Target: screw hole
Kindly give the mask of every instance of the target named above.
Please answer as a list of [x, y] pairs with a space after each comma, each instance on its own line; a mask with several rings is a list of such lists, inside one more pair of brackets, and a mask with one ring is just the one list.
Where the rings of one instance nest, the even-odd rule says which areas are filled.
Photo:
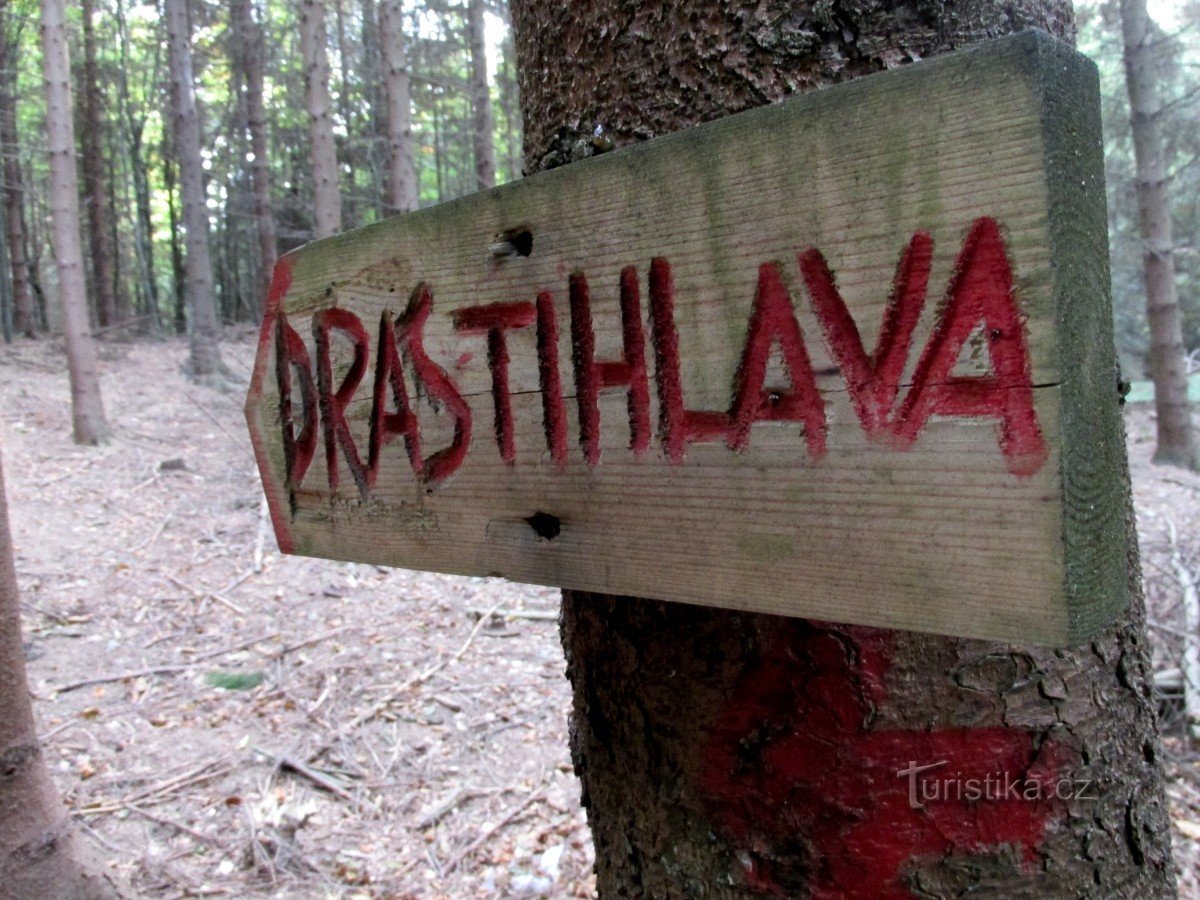
[[531, 230], [527, 225], [508, 229], [495, 236], [490, 248], [493, 255], [498, 258], [508, 257], [517, 255], [528, 258], [532, 253], [533, 237]]
[[561, 534], [561, 523], [558, 517], [539, 511], [525, 520], [530, 526], [539, 539], [547, 541], [554, 541]]

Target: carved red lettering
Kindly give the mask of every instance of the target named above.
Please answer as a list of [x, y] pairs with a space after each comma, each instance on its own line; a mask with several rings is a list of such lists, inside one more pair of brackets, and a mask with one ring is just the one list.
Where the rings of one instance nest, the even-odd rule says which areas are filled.
[[[276, 315], [276, 371], [287, 487], [290, 492], [300, 485], [314, 455], [317, 439], [318, 417], [318, 401], [310, 357], [302, 338], [289, 324], [281, 309]], [[292, 374], [294, 370], [299, 382], [301, 407], [301, 426], [296, 431], [292, 391]]]
[[540, 385], [543, 403], [543, 422], [548, 448], [557, 471], [565, 468], [567, 457], [567, 428], [559, 365], [558, 343], [559, 335], [552, 293], [544, 291], [538, 294], [536, 303], [537, 313], [537, 343]]
[[[949, 288], [947, 300], [914, 372], [913, 386], [896, 415], [892, 430], [901, 448], [911, 445], [932, 415], [996, 418], [1000, 446], [1010, 473], [1022, 476], [1032, 475], [1043, 466], [1049, 454], [1034, 410], [1030, 360], [1023, 324], [1013, 292], [1013, 275], [998, 222], [990, 218], [976, 219], [963, 245]], [[953, 376], [964, 344], [979, 325], [990, 355], [992, 373], [984, 376]]]
[[446, 480], [462, 465], [470, 444], [472, 432], [471, 410], [458, 388], [443, 369], [431, 360], [423, 346], [424, 327], [432, 310], [432, 291], [427, 283], [422, 282], [415, 288], [405, 313], [396, 320], [396, 340], [404, 356], [412, 366], [417, 379], [423, 384], [430, 399], [441, 403], [454, 419], [454, 436], [450, 445], [426, 457], [422, 462], [426, 484], [434, 486]]
[[[411, 467], [418, 476], [423, 473], [420, 445], [420, 429], [418, 417], [412, 409], [404, 380], [403, 368], [398, 350], [394, 325], [390, 313], [385, 310], [381, 318], [372, 401], [367, 479], [369, 486], [374, 486], [378, 472], [382, 449], [398, 436], [403, 436]], [[390, 386], [396, 412], [387, 413], [387, 393]]]
[[[325, 443], [328, 481], [331, 492], [337, 492], [339, 481], [338, 447], [342, 454], [363, 498], [367, 496], [369, 487], [366, 468], [362, 463], [345, 417], [345, 411], [366, 371], [369, 343], [367, 335], [359, 318], [345, 309], [333, 308], [320, 311], [314, 315], [312, 324], [317, 354], [317, 386]], [[354, 355], [351, 365], [340, 386], [335, 391], [332, 384], [331, 333], [337, 330], [351, 341]]]
[[595, 360], [595, 338], [590, 309], [589, 285], [583, 272], [572, 273], [569, 282], [572, 338], [580, 424], [580, 442], [588, 464], [594, 466], [600, 461], [600, 434], [599, 391], [609, 387], [627, 387], [630, 449], [640, 455], [649, 448], [651, 436], [648, 381], [645, 356], [645, 342], [636, 267], [628, 266], [620, 272], [620, 301], [623, 342], [622, 360]]
[[656, 364], [656, 380], [660, 409], [660, 440], [668, 458], [676, 462], [683, 461], [687, 444], [726, 439], [730, 429], [730, 417], [725, 413], [685, 409], [680, 373], [679, 342], [674, 316], [674, 287], [670, 264], [666, 259], [659, 257], [651, 261], [649, 277], [652, 330]]
[[820, 251], [814, 248], [798, 254], [798, 260], [816, 312], [836, 360], [840, 366], [858, 417], [866, 434], [873, 437], [886, 430], [889, 415], [895, 403], [909, 352], [912, 336], [925, 304], [934, 243], [926, 232], [917, 232], [900, 257], [874, 351], [867, 356], [859, 331], [836, 286], [834, 277]]
[[510, 359], [507, 346], [506, 331], [530, 327], [536, 322], [537, 314], [534, 304], [526, 302], [503, 302], [459, 309], [454, 314], [455, 329], [464, 334], [487, 335], [488, 359], [492, 377], [496, 438], [501, 457], [507, 465], [513, 465], [515, 460], [515, 443], [509, 379]]
[[[824, 454], [826, 446], [826, 422], [824, 404], [817, 387], [801, 329], [777, 264], [769, 262], [760, 266], [757, 287], [745, 345], [737, 373], [731, 428], [727, 442], [731, 449], [744, 450], [749, 444], [751, 428], [756, 421], [789, 421], [802, 423], [809, 454], [816, 460]], [[791, 390], [765, 390], [764, 386], [771, 347], [778, 344], [791, 382]]]

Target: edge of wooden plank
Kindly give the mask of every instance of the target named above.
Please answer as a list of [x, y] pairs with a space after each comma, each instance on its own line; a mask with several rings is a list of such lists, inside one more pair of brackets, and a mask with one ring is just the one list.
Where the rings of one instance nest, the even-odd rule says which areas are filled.
[[294, 554], [296, 550], [289, 526], [291, 518], [291, 503], [284, 480], [280, 476], [267, 452], [263, 417], [263, 382], [266, 376], [267, 363], [275, 318], [291, 285], [292, 275], [292, 259], [289, 254], [277, 259], [266, 301], [256, 354], [244, 408], [244, 413], [261, 482], [279, 548], [283, 553]]
[[1129, 604], [1125, 509], [1127, 463], [1124, 424], [1121, 417], [1110, 291], [1109, 249], [1098, 75], [1096, 64], [1072, 48], [1042, 32], [1028, 32], [1016, 38], [1025, 43], [1033, 68], [1033, 82], [1040, 101], [1045, 145], [1053, 293], [1062, 374], [1062, 452], [1064, 587], [1069, 617], [1067, 643], [1080, 644], [1114, 620]]

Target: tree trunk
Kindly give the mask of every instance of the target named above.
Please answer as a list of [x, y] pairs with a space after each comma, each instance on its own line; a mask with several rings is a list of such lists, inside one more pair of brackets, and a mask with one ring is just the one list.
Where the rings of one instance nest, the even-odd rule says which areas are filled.
[[1168, 181], [1159, 121], [1161, 110], [1155, 54], [1156, 32], [1149, 17], [1145, 0], [1123, 0], [1120, 4], [1127, 92], [1129, 96], [1136, 169], [1136, 188], [1142, 244], [1148, 320], [1151, 334], [1150, 363], [1154, 384], [1157, 422], [1157, 446], [1153, 461], [1181, 466], [1193, 470], [1200, 469], [1200, 447], [1191, 415], [1181, 313], [1177, 292], [1173, 257], [1174, 243], [1168, 195]]
[[209, 223], [201, 151], [199, 119], [197, 112], [191, 54], [191, 37], [186, 0], [164, 0], [173, 109], [173, 147], [178, 165], [186, 253], [185, 270], [190, 339], [189, 371], [194, 378], [221, 378], [225, 372], [219, 349], [220, 332], [215, 303], [209, 241]]
[[37, 732], [26, 679], [18, 594], [2, 470], [0, 470], [0, 899], [52, 898], [56, 900], [97, 900], [124, 896], [121, 887], [102, 872], [73, 828], [48, 771]]
[[145, 115], [135, 115], [129, 89], [129, 35], [123, 0], [116, 0], [115, 6], [120, 62], [117, 73], [117, 85], [121, 124], [122, 152], [128, 157], [133, 184], [136, 210], [135, 248], [141, 286], [140, 290], [141, 314], [149, 317], [154, 327], [160, 326], [159, 295], [153, 248], [153, 232], [147, 164], [142, 151], [144, 139]]
[[108, 193], [103, 142], [103, 89], [99, 74], [93, 18], [94, 14], [94, 0], [82, 0], [82, 15], [84, 54], [81, 121], [83, 128], [81, 147], [83, 179], [87, 202], [93, 281], [96, 298], [97, 317], [101, 326], [110, 326], [118, 321], [116, 282], [114, 267], [115, 257]]
[[493, 134], [493, 120], [487, 64], [483, 0], [467, 0], [467, 36], [470, 50], [471, 66], [469, 85], [473, 116], [473, 142], [477, 190], [485, 190], [495, 185], [495, 168]]
[[326, 45], [327, 39], [325, 20], [324, 0], [301, 0], [300, 11], [301, 46], [310, 129], [311, 161], [314, 196], [314, 237], [318, 239], [336, 234], [341, 228], [341, 204], [336, 146], [334, 138], [329, 87], [330, 70]]
[[44, 86], [47, 110], [47, 144], [50, 169], [50, 204], [53, 229], [52, 239], [58, 275], [63, 330], [66, 344], [71, 391], [74, 439], [81, 444], [98, 444], [108, 436], [108, 429], [101, 398], [96, 350], [90, 331], [81, 244], [79, 200], [70, 82], [70, 68], [63, 0], [42, 0], [41, 11]]
[[508, 170], [507, 180], [515, 180], [521, 176], [522, 172], [519, 99], [517, 90], [515, 68], [515, 52], [510, 31], [502, 47], [501, 63], [497, 80], [498, 84], [500, 108], [505, 119], [504, 134], [504, 149], [505, 165]]
[[400, 0], [382, 0], [379, 9], [379, 36], [384, 75], [384, 84], [386, 100], [386, 141], [387, 149], [386, 210], [388, 214], [414, 210], [419, 206], [414, 162], [411, 111], [411, 90], [403, 24], [403, 12]]
[[[1150, 691], [1137, 548], [1129, 513], [1130, 610], [1086, 647], [1054, 651], [565, 591], [560, 628], [574, 695], [572, 751], [596, 845], [598, 886], [601, 897], [1005, 897], [1173, 897], [1169, 834]], [[527, 171], [537, 172], [593, 152], [596, 125], [620, 145], [1030, 26], [1071, 39], [1073, 16], [1065, 0], [976, 1], [949, 10], [916, 2], [830, 6], [777, 0], [741, 0], [720, 4], [695, 0], [589, 0], [568, 5], [552, 0], [514, 0], [512, 7], [521, 79]], [[984, 760], [1017, 783], [1033, 772], [1055, 771], [1068, 785], [1091, 780], [1082, 799], [1059, 803], [1015, 801], [941, 804], [935, 811], [911, 808], [906, 769], [948, 758]]]
[[265, 39], [263, 27], [254, 20], [250, 0], [232, 0], [230, 11], [235, 53], [234, 65], [240, 68], [245, 82], [246, 115], [252, 156], [251, 175], [260, 258], [259, 263], [257, 289], [259, 303], [265, 301], [277, 255], [277, 242], [270, 191], [269, 149], [267, 134], [267, 120], [264, 102], [263, 54]]
[[371, 193], [377, 219], [385, 217], [386, 171], [388, 165], [386, 117], [385, 112], [386, 102], [380, 74], [381, 64], [380, 43], [377, 6], [374, 0], [361, 0], [361, 18], [362, 22], [360, 36], [362, 52], [360, 64], [360, 73], [364, 83], [364, 93], [369, 110], [368, 156], [371, 178]]
[[[18, 47], [16, 39], [5, 27], [0, 33], [0, 158], [2, 162], [3, 193], [2, 198], [9, 266], [12, 274], [12, 296], [14, 329], [27, 337], [35, 337], [37, 332], [37, 315], [25, 251], [25, 231], [23, 207], [23, 181], [20, 163], [16, 123], [15, 67]], [[0, 13], [0, 26], [7, 26], [9, 11]]]
[[173, 326], [176, 334], [184, 334], [187, 330], [187, 280], [182, 247], [179, 238], [180, 223], [176, 198], [176, 185], [175, 168], [172, 161], [174, 155], [169, 135], [169, 129], [164, 129], [161, 156], [162, 162], [163, 182], [166, 194], [170, 240], [173, 308]]

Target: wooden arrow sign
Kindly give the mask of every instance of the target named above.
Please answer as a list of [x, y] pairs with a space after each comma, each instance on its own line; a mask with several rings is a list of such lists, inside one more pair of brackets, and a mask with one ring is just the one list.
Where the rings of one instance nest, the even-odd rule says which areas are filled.
[[280, 547], [287, 552], [873, 625], [1024, 642], [1076, 643], [1109, 622], [1125, 604], [1124, 453], [1108, 296], [1107, 244], [1097, 80], [1093, 64], [1048, 37], [1031, 33], [762, 108], [310, 245], [281, 259], [275, 275], [246, 409]]

